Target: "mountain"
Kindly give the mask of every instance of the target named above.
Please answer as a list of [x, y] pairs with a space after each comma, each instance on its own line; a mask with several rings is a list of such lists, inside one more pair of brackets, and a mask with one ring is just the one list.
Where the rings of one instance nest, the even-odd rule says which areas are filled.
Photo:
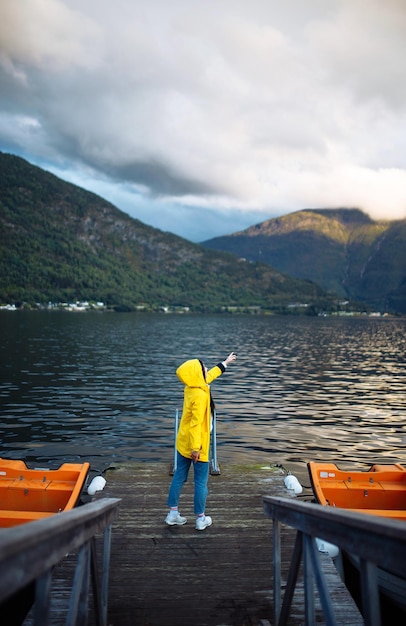
[[227, 251], [251, 261], [261, 261], [284, 273], [297, 278], [314, 281], [328, 291], [337, 293], [344, 298], [360, 301], [376, 310], [406, 313], [406, 220], [392, 221], [374, 221], [359, 209], [306, 209], [257, 224], [243, 231], [209, 240], [202, 243], [207, 249]]
[[98, 196], [66, 182], [18, 157], [0, 152], [0, 304], [70, 302], [78, 300], [99, 301], [119, 310], [132, 310], [142, 308], [155, 310], [164, 307], [186, 307], [193, 311], [219, 311], [229, 307], [253, 307], [282, 312], [293, 302], [306, 303], [312, 311], [331, 305], [331, 301], [321, 288], [310, 282], [288, 277], [262, 263], [244, 261], [228, 253], [212, 251], [174, 235], [160, 231], [132, 218]]

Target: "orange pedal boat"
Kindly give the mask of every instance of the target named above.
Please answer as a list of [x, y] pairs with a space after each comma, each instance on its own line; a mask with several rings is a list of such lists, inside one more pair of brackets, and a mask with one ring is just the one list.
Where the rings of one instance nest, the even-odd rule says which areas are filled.
[[90, 466], [87, 462], [79, 464], [64, 463], [57, 469], [29, 469], [23, 460], [7, 460], [0, 457], [0, 528], [7, 528], [48, 517], [60, 512], [69, 510], [75, 507], [78, 502], [87, 478]]
[[322, 505], [342, 508], [353, 511], [372, 514], [394, 519], [406, 520], [406, 469], [402, 464], [383, 465], [379, 464], [373, 465], [367, 470], [341, 470], [336, 464], [323, 462], [308, 462], [308, 469], [314, 494], [317, 502]]

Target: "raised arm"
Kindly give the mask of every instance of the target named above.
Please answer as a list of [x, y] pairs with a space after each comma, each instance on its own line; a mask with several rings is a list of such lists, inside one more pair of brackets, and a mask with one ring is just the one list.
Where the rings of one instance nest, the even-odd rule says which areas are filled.
[[234, 352], [231, 352], [229, 355], [223, 362], [226, 365], [224, 366], [228, 366], [231, 363], [236, 360], [237, 357], [236, 356]]

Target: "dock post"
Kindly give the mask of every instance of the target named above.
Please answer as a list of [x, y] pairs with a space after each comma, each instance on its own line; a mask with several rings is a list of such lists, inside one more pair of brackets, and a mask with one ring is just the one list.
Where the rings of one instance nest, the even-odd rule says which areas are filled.
[[175, 409], [175, 417], [174, 438], [174, 454], [173, 463], [169, 473], [172, 475], [174, 474], [177, 468], [177, 458], [176, 441], [179, 424], [179, 409]]
[[273, 616], [275, 625], [279, 624], [279, 619], [281, 611], [281, 548], [280, 525], [280, 521], [273, 517], [272, 522], [272, 561], [273, 583], [273, 597], [274, 605]]
[[220, 469], [217, 462], [217, 453], [216, 430], [216, 411], [214, 409], [212, 419], [212, 425], [211, 448], [211, 457], [212, 455], [210, 466], [210, 475], [220, 475]]

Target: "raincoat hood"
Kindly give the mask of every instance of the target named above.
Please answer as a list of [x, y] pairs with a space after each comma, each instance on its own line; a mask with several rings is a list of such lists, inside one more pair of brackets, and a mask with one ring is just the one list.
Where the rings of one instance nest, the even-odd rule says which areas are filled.
[[180, 365], [176, 371], [176, 373], [180, 381], [185, 385], [189, 387], [196, 387], [206, 389], [208, 386], [205, 380], [203, 373], [201, 362], [197, 359], [193, 359], [187, 361]]

